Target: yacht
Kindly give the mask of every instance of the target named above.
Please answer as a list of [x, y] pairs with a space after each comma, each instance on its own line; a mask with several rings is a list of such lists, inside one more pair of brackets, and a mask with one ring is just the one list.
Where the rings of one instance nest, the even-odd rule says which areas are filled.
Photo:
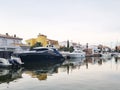
[[111, 53], [107, 52], [108, 53], [102, 53], [101, 56], [103, 58], [111, 58], [112, 57]]
[[8, 67], [13, 65], [9, 62], [10, 61], [4, 58], [0, 58], [0, 67]]
[[31, 64], [41, 62], [43, 63], [46, 62], [52, 63], [50, 62], [56, 63], [63, 62], [65, 60], [63, 56], [61, 56], [63, 55], [59, 53], [59, 51], [52, 47], [38, 47], [34, 48], [31, 50], [20, 53], [14, 53], [13, 56], [15, 56], [19, 57], [24, 64], [33, 63]]
[[120, 53], [114, 53], [114, 57], [116, 58], [120, 58]]
[[21, 66], [23, 64], [20, 59], [21, 58], [18, 58], [14, 57], [16, 58], [12, 57], [10, 59], [2, 58], [0, 58], [0, 67], [6, 67], [17, 66]]
[[72, 58], [84, 58], [85, 56], [85, 52], [84, 52], [80, 49], [75, 49], [73, 52], [68, 54], [69, 57]]

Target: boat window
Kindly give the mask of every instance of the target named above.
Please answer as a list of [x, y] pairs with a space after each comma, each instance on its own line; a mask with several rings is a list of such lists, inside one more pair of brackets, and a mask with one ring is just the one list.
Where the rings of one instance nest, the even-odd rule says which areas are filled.
[[32, 51], [44, 51], [49, 49], [46, 48], [43, 48], [39, 49], [32, 49]]
[[39, 49], [36, 51], [44, 51], [49, 49]]
[[81, 53], [81, 51], [73, 51], [76, 53]]

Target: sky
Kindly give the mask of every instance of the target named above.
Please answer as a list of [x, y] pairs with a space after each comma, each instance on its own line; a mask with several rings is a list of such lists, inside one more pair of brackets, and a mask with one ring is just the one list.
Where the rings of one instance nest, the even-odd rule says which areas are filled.
[[118, 44], [120, 40], [120, 0], [0, 0], [0, 33], [3, 34], [8, 33], [11, 35], [15, 34], [19, 37], [23, 38], [23, 42], [27, 39], [34, 38], [36, 38], [39, 33], [47, 35], [48, 38], [60, 41], [64, 41], [69, 40], [74, 42], [78, 42], [82, 44], [88, 43], [93, 44]]

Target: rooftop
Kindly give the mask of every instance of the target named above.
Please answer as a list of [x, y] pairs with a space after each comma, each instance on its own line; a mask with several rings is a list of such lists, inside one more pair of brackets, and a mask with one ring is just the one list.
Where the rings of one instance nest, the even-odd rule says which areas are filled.
[[23, 39], [16, 36], [16, 34], [15, 34], [12, 36], [7, 33], [4, 35], [5, 34], [0, 34], [0, 37], [5, 38], [12, 39], [16, 39], [23, 40]]

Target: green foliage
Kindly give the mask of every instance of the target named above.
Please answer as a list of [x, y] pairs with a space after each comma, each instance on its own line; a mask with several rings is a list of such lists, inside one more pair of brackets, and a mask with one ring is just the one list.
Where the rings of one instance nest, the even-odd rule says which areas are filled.
[[70, 46], [69, 44], [69, 40], [67, 40], [67, 47], [64, 46], [59, 48], [60, 51], [66, 51], [73, 52], [74, 50], [73, 46]]
[[70, 52], [73, 52], [74, 51], [74, 47], [72, 45], [69, 49]]
[[69, 40], [67, 40], [67, 48], [69, 48]]
[[32, 46], [29, 48], [32, 49], [36, 47], [42, 47], [43, 46], [41, 42], [37, 42]]
[[117, 45], [115, 48], [115, 52], [120, 52], [120, 51]]
[[69, 47], [70, 48], [63, 46], [65, 47], [60, 47], [59, 50], [62, 51], [66, 51], [73, 52], [74, 50], [73, 46]]

